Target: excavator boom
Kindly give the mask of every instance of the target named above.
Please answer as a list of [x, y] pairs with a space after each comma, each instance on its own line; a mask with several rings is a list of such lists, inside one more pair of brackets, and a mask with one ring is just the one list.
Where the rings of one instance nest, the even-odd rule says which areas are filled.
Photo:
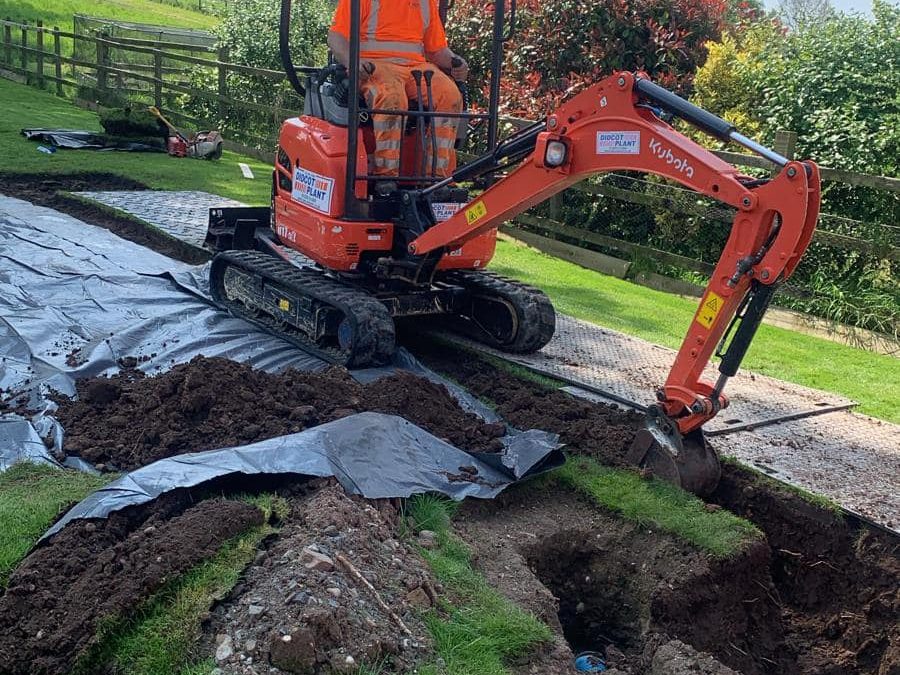
[[[718, 463], [701, 437], [700, 428], [729, 403], [722, 390], [728, 378], [735, 374], [777, 286], [791, 275], [812, 238], [818, 216], [820, 197], [819, 171], [813, 162], [790, 161], [738, 134], [733, 126], [636, 74], [621, 72], [605, 79], [566, 102], [530, 135], [535, 149], [513, 170], [452, 217], [429, 228], [409, 244], [410, 253], [419, 256], [453, 248], [493, 228], [577, 182], [597, 173], [622, 170], [640, 171], [665, 177], [736, 209], [732, 230], [668, 377], [649, 413], [646, 428], [639, 433], [629, 458], [696, 493], [711, 490], [717, 480]], [[782, 167], [772, 179], [751, 179], [659, 118], [660, 107], [721, 140], [738, 142]], [[703, 370], [714, 354], [721, 357], [718, 380], [713, 384], [702, 379]]]

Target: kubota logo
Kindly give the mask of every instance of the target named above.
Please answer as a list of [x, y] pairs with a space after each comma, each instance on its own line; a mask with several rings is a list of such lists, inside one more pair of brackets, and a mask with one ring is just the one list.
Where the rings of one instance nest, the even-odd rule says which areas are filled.
[[660, 159], [665, 161], [667, 164], [672, 165], [679, 171], [685, 174], [688, 178], [692, 178], [694, 174], [694, 170], [686, 158], [680, 158], [674, 155], [672, 151], [654, 138], [650, 138], [649, 143], [649, 150]]

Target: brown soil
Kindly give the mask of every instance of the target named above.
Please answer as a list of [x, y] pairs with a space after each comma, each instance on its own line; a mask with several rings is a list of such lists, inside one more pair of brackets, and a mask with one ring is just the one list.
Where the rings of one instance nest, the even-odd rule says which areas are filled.
[[[367, 501], [348, 496], [331, 480], [325, 488], [291, 500], [291, 511], [277, 540], [260, 555], [225, 602], [214, 609], [200, 649], [200, 656], [215, 654], [216, 664], [224, 675], [251, 673], [258, 675], [283, 672], [357, 672], [361, 664], [383, 664], [384, 672], [405, 673], [430, 654], [430, 638], [418, 614], [432, 605], [440, 586], [435, 583], [427, 566], [411, 546], [395, 537], [400, 513], [391, 503]], [[341, 560], [347, 560], [375, 589], [374, 594]], [[409, 634], [384, 610], [375, 593], [408, 629]], [[321, 556], [312, 568], [305, 550], [312, 547]]]
[[[499, 590], [564, 635], [569, 647], [553, 644], [543, 660], [542, 674], [570, 673], [568, 649], [606, 652], [608, 663], [622, 673], [671, 672], [650, 667], [659, 650], [675, 638], [697, 650], [712, 653], [716, 659], [749, 674], [764, 672], [755, 666], [766, 658], [777, 659], [781, 626], [777, 610], [760, 599], [768, 585], [768, 548], [761, 542], [728, 561], [715, 561], [668, 536], [603, 513], [570, 492], [554, 486], [538, 491], [517, 485], [490, 502], [467, 501], [453, 523], [475, 553], [474, 564]], [[724, 674], [731, 671], [707, 657], [716, 666], [707, 672]]]
[[203, 263], [210, 258], [210, 254], [180, 241], [135, 219], [120, 215], [116, 211], [87, 203], [64, 193], [88, 191], [143, 190], [147, 187], [136, 181], [112, 174], [87, 172], [67, 175], [0, 173], [0, 193], [65, 213], [85, 222], [107, 229], [125, 239], [147, 247], [164, 255], [191, 264]]
[[176, 496], [154, 502], [152, 506], [121, 511], [102, 521], [76, 521], [28, 556], [13, 573], [5, 593], [0, 599], [0, 672], [11, 675], [32, 675], [68, 672], [77, 658], [95, 639], [98, 628], [106, 621], [128, 615], [147, 597], [167, 582], [214, 554], [225, 541], [262, 521], [262, 513], [256, 508], [243, 503], [219, 499], [205, 501], [186, 509]]
[[762, 484], [751, 471], [725, 464], [721, 482], [712, 499], [757, 524], [765, 533], [772, 550], [771, 574], [775, 588], [775, 599], [783, 610], [786, 650], [796, 654], [796, 663], [789, 671], [808, 675], [845, 675], [849, 673], [900, 674], [900, 544], [895, 535], [871, 527], [850, 516], [839, 517], [806, 501], [793, 493]]
[[478, 398], [489, 400], [501, 417], [514, 427], [541, 429], [558, 433], [570, 452], [594, 457], [607, 464], [619, 466], [625, 465], [624, 458], [642, 418], [636, 413], [611, 406], [578, 399], [562, 391], [548, 388], [540, 384], [520, 379], [469, 352], [422, 341], [410, 345], [416, 355], [428, 366], [446, 375]]
[[402, 371], [362, 386], [343, 369], [332, 368], [316, 373], [289, 370], [278, 374], [265, 373], [226, 359], [198, 357], [155, 377], [145, 377], [140, 371], [125, 370], [112, 377], [81, 380], [77, 384], [78, 399], [60, 398], [57, 417], [65, 430], [64, 450], [104, 467], [129, 470], [175, 454], [241, 445], [291, 433], [364, 410], [399, 415], [465, 450], [495, 452], [503, 448], [499, 439], [506, 431], [504, 424], [488, 424], [475, 415], [463, 411], [444, 386]]

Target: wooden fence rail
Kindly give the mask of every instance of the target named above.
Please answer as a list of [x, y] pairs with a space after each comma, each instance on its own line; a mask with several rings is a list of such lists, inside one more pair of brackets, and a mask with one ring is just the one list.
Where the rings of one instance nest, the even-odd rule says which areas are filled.
[[[230, 63], [227, 50], [166, 41], [78, 34], [44, 26], [19, 23], [1, 19], [2, 39], [0, 68], [33, 80], [39, 87], [52, 82], [58, 95], [64, 95], [64, 87], [78, 88], [90, 85], [102, 96], [114, 88], [116, 93], [127, 91], [145, 97], [161, 109], [173, 94], [183, 94], [215, 103], [219, 119], [226, 119], [234, 110], [270, 114], [274, 122], [296, 113], [279, 105], [237, 99], [228, 93], [228, 73], [237, 73], [259, 77], [275, 85], [285, 80], [284, 72]], [[704, 262], [530, 214], [517, 218], [519, 225], [593, 246], [616, 250], [629, 255], [647, 257], [662, 263], [708, 275], [712, 266]], [[670, 211], [685, 216], [702, 216], [730, 224], [732, 216], [728, 208], [688, 206], [663, 195], [627, 189], [603, 182], [585, 181], [568, 189], [582, 193]], [[815, 240], [832, 247], [881, 256], [892, 261], [900, 261], [900, 247], [876, 243], [841, 233], [819, 229]], [[900, 179], [857, 173], [826, 167], [821, 171], [823, 180], [900, 194]], [[173, 79], [190, 71], [169, 64], [174, 63], [210, 69], [215, 88], [205, 89]], [[772, 171], [776, 166], [761, 157], [716, 149], [713, 153], [732, 164]], [[63, 53], [61, 39], [93, 44], [96, 54], [96, 61], [86, 61]], [[787, 156], [792, 156], [796, 135], [779, 131], [775, 149]], [[112, 52], [150, 56], [149, 63], [130, 64], [110, 58]], [[167, 112], [193, 123], [217, 125], [215, 121], [197, 119], [167, 106]], [[824, 218], [852, 227], [866, 226], [859, 221], [823, 214]], [[252, 142], [274, 148], [275, 139], [245, 134]], [[527, 119], [504, 118], [505, 123], [518, 127], [533, 123]], [[72, 78], [63, 77], [63, 63], [71, 67]], [[270, 150], [256, 155], [269, 159]], [[551, 203], [551, 213], [559, 212]], [[109, 82], [117, 77], [115, 88]]]

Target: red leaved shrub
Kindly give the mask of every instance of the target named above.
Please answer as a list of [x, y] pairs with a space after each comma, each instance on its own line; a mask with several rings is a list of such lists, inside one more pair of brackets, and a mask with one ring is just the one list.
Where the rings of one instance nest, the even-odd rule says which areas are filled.
[[[726, 0], [560, 0], [553, 2], [534, 0], [518, 0], [516, 33], [506, 46], [502, 84], [502, 110], [505, 114], [536, 118], [576, 91], [616, 70], [644, 70], [662, 85], [687, 93], [693, 72], [705, 59], [705, 43], [720, 37], [727, 6]], [[466, 57], [472, 70], [470, 82], [479, 102], [486, 100], [493, 19], [493, 2], [489, 0], [456, 0], [448, 18], [448, 30], [452, 47]]]

